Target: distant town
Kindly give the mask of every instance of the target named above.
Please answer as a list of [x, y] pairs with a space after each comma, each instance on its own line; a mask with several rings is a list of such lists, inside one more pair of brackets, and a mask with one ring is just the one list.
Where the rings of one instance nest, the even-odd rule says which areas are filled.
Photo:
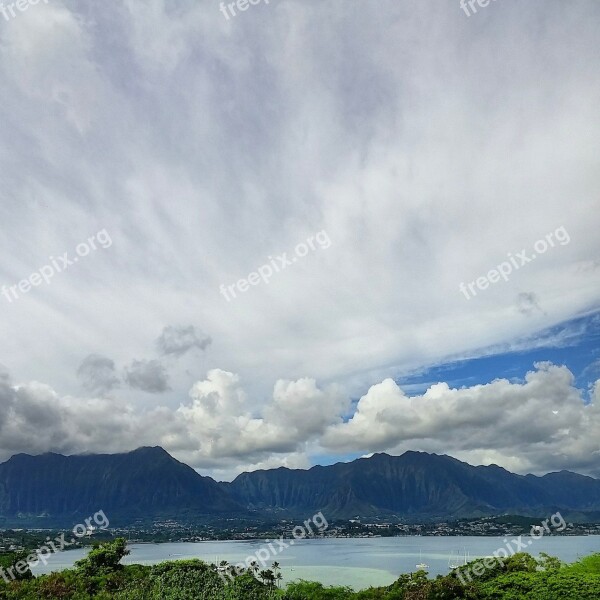
[[[295, 520], [283, 519], [275, 523], [247, 525], [232, 518], [231, 523], [223, 522], [207, 525], [192, 525], [166, 519], [150, 524], [146, 523], [125, 527], [115, 527], [105, 530], [93, 530], [70, 547], [80, 548], [118, 537], [124, 537], [131, 543], [193, 542], [224, 540], [273, 539], [281, 536], [291, 538], [291, 530], [299, 523]], [[492, 536], [527, 535], [533, 526], [539, 525], [541, 519], [518, 516], [500, 516], [474, 519], [415, 524], [356, 519], [331, 521], [328, 528], [317, 536], [325, 538], [353, 538], [419, 536]], [[42, 544], [48, 536], [62, 530], [48, 529], [24, 529], [0, 529], [0, 552], [19, 551]], [[583, 535], [600, 535], [600, 523], [569, 523], [563, 532], [553, 531], [553, 535], [578, 536]]]

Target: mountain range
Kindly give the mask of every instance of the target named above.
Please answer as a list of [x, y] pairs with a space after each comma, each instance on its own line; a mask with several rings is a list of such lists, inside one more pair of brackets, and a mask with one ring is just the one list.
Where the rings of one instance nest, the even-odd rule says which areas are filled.
[[108, 455], [79, 455], [67, 456], [51, 453], [34, 456], [19, 453], [0, 465], [0, 517], [9, 522], [34, 519], [67, 522], [82, 515], [89, 516], [103, 509], [111, 520], [126, 522], [162, 516], [199, 517], [242, 511], [243, 507], [237, 504], [219, 484], [209, 477], [203, 477], [190, 467], [176, 460], [161, 448], [144, 447], [128, 453]]
[[146, 447], [124, 454], [64, 456], [52, 453], [35, 456], [19, 453], [0, 465], [0, 524], [61, 522], [78, 523], [77, 519], [103, 509], [114, 525], [164, 518], [195, 521], [234, 517], [259, 521], [281, 518], [308, 517], [321, 511], [329, 518], [386, 517], [409, 521], [464, 518], [502, 514], [547, 515], [558, 510], [574, 519], [597, 518], [600, 510], [600, 480], [566, 471], [539, 476], [514, 474], [498, 466], [472, 466], [449, 456], [415, 452], [392, 456], [383, 453], [345, 463], [313, 467], [307, 470], [281, 468], [242, 473], [233, 482], [216, 482], [175, 459], [160, 447]]

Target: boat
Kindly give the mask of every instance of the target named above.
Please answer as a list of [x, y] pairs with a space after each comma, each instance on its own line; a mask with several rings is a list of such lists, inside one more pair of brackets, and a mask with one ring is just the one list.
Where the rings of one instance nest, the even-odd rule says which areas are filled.
[[448, 569], [453, 570], [458, 568], [462, 565], [459, 564], [459, 552], [457, 551], [455, 557], [454, 553], [451, 554], [448, 561]]
[[427, 570], [429, 567], [429, 565], [423, 562], [422, 559], [422, 552], [420, 548], [420, 561], [416, 566], [417, 569], [422, 570]]
[[467, 560], [467, 552], [465, 548], [464, 554], [463, 565], [459, 564], [459, 554], [457, 551], [456, 555], [456, 559], [455, 561], [453, 555], [451, 555], [448, 562], [448, 566], [450, 570], [458, 569], [459, 568], [466, 565], [468, 561]]

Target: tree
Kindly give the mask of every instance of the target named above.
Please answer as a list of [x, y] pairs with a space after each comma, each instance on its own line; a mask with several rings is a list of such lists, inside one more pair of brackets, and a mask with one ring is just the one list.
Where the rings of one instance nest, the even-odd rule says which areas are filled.
[[273, 571], [269, 569], [264, 570], [260, 571], [259, 576], [265, 585], [266, 585], [270, 588], [274, 588], [275, 577]]
[[118, 538], [113, 541], [107, 542], [92, 549], [86, 557], [76, 562], [75, 566], [77, 570], [86, 576], [90, 577], [112, 573], [122, 568], [120, 564], [121, 559], [130, 553], [126, 547], [126, 540], [123, 538]]
[[[5, 578], [17, 580], [25, 580], [33, 578], [33, 575], [27, 563], [27, 552], [4, 552], [0, 554], [0, 568], [2, 569], [1, 573], [0, 582]], [[20, 573], [19, 570], [23, 570], [21, 566], [26, 565], [26, 570]], [[18, 571], [16, 567], [17, 564], [21, 567]]]
[[196, 559], [163, 562], [152, 567], [149, 578], [153, 592], [149, 595], [148, 600], [221, 600], [226, 595], [226, 586], [223, 580], [215, 570], [213, 566]]
[[274, 577], [277, 583], [277, 587], [280, 587], [280, 583], [283, 578], [283, 577], [280, 570], [280, 564], [276, 561], [275, 560], [272, 564], [271, 569], [274, 574]]
[[559, 558], [551, 556], [544, 552], [540, 552], [538, 563], [542, 569], [547, 571], [560, 569], [563, 565], [563, 562]]

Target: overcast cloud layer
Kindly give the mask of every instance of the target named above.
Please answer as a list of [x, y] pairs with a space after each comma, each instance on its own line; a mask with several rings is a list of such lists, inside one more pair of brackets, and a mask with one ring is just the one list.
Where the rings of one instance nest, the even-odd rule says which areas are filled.
[[[3, 126], [0, 136], [0, 285], [11, 286], [48, 266], [54, 275], [25, 293], [0, 295], [0, 459], [15, 453], [113, 451], [158, 444], [194, 466], [226, 477], [242, 469], [279, 465], [308, 466], [313, 455], [417, 449], [444, 452], [472, 462], [496, 462], [519, 471], [567, 468], [596, 473], [599, 447], [598, 391], [578, 390], [567, 368], [540, 363], [523, 381], [500, 380], [462, 390], [436, 383], [422, 396], [409, 397], [394, 382], [402, 375], [459, 356], [478, 356], [491, 347], [535, 346], [541, 330], [600, 308], [599, 207], [600, 5], [594, 0], [521, 0], [494, 3], [467, 18], [457, 1], [270, 0], [226, 21], [216, 0], [120, 0], [113, 3], [50, 0], [0, 23], [0, 90], [3, 101]], [[458, 289], [526, 250], [552, 232], [561, 241], [468, 300]], [[219, 290], [276, 261], [285, 251], [291, 264], [228, 301]], [[296, 246], [323, 231], [332, 243], [295, 257]], [[104, 230], [111, 239], [84, 255], [80, 245]]]

